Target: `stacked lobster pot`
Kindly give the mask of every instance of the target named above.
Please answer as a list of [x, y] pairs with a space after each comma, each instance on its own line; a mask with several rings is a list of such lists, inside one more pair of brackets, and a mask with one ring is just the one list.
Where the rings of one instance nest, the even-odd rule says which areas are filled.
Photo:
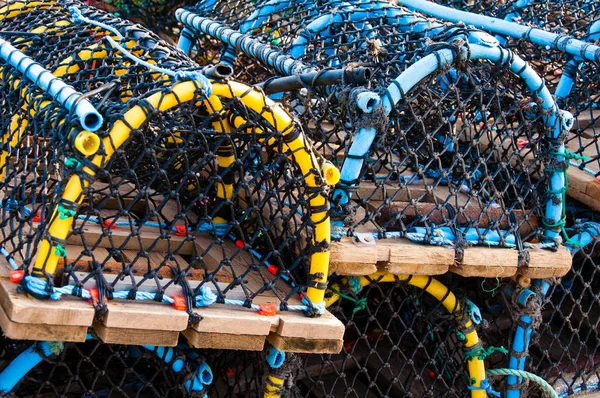
[[[199, 62], [231, 64], [235, 76], [256, 83], [272, 98], [291, 106], [320, 155], [340, 167], [340, 181], [330, 193], [332, 226], [331, 271], [336, 271], [325, 300], [331, 305], [343, 296], [353, 309], [342, 316], [349, 327], [355, 324], [354, 310], [369, 308], [359, 293], [367, 286], [378, 302], [399, 296], [397, 303], [403, 300], [404, 285], [413, 285], [435, 296], [454, 316], [458, 333], [450, 339], [450, 346], [461, 346], [471, 375], [463, 379], [439, 376], [423, 393], [453, 389], [479, 396], [491, 391], [492, 383], [485, 375], [482, 362], [490, 352], [473, 339], [474, 323], [480, 321], [478, 306], [463, 297], [458, 298], [432, 276], [452, 272], [463, 276], [512, 277], [521, 284], [505, 291], [521, 305], [540, 300], [551, 285], [540, 280], [532, 284], [528, 277], [542, 278], [566, 274], [570, 266], [570, 257], [560, 245], [564, 237], [565, 154], [564, 141], [573, 121], [568, 112], [561, 111], [539, 74], [516, 53], [501, 46], [494, 36], [467, 26], [429, 18], [383, 1], [206, 1], [175, 13], [183, 27], [178, 46]], [[436, 362], [428, 351], [408, 374], [393, 370], [390, 384], [404, 393], [416, 390], [411, 378]], [[510, 361], [518, 372], [526, 354], [530, 337], [511, 347]], [[528, 315], [515, 312], [515, 334], [530, 336], [534, 323]], [[362, 320], [361, 327], [392, 332], [372, 323], [385, 313], [372, 309]], [[492, 375], [510, 374], [507, 389], [517, 391], [522, 380], [509, 370]], [[415, 330], [405, 324], [398, 328], [394, 348], [402, 347], [404, 333]], [[367, 68], [366, 81], [352, 80], [351, 68]], [[349, 383], [340, 373], [323, 391], [332, 395], [337, 382]], [[540, 253], [553, 265], [541, 272], [536, 263]], [[394, 318], [404, 316], [407, 307], [390, 307]], [[410, 289], [408, 302], [422, 304], [424, 300]], [[369, 389], [375, 389], [378, 371], [370, 375]], [[390, 291], [379, 290], [381, 282], [392, 282]], [[456, 276], [445, 275], [449, 283], [457, 283]], [[471, 257], [477, 252], [483, 256], [479, 262]], [[357, 354], [349, 345], [345, 354]], [[371, 361], [369, 356], [354, 362]]]

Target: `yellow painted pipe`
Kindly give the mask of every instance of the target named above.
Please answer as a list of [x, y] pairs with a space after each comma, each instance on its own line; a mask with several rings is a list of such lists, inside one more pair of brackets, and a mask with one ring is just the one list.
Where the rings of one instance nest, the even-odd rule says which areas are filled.
[[265, 391], [263, 397], [266, 398], [280, 398], [281, 394], [280, 392], [283, 387], [285, 380], [282, 379], [270, 374], [267, 378], [267, 382], [265, 387]]

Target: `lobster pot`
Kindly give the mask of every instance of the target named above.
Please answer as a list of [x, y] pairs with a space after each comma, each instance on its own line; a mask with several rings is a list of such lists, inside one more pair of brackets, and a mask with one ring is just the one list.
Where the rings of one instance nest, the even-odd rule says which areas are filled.
[[[300, 306], [300, 295], [326, 273], [327, 236], [319, 230], [329, 225], [321, 166], [301, 129], [281, 107], [244, 84], [223, 80], [209, 82], [200, 74], [198, 65], [145, 29], [78, 2], [14, 2], [0, 10], [0, 30], [10, 31], [13, 45], [85, 96], [104, 117], [104, 123], [96, 132], [84, 131], [74, 116], [8, 64], [2, 63], [1, 174], [0, 190], [3, 204], [0, 218], [2, 254], [10, 263], [26, 272], [20, 285], [34, 297], [58, 299], [64, 293], [90, 298], [99, 309], [110, 299], [152, 299], [173, 304], [191, 313], [194, 306], [211, 304], [217, 301], [250, 307], [255, 296], [268, 291], [272, 304], [283, 310], [292, 296]], [[304, 309], [311, 313], [311, 294], [303, 296]], [[314, 271], [315, 260], [325, 268]], [[171, 297], [183, 297], [183, 304]]]
[[[489, 232], [499, 235], [498, 245], [507, 246], [536, 237], [543, 228], [543, 209], [547, 187], [543, 166], [549, 162], [560, 142], [550, 138], [553, 127], [547, 127], [540, 100], [505, 63], [465, 56], [465, 60], [420, 76], [418, 62], [429, 54], [445, 49], [457, 54], [470, 54], [473, 45], [495, 47], [495, 39], [479, 31], [438, 21], [380, 1], [343, 4], [334, 1], [322, 2], [221, 2], [201, 1], [192, 12], [211, 18], [278, 48], [307, 65], [321, 70], [341, 68], [358, 64], [371, 68], [370, 82], [360, 87], [341, 84], [286, 91], [280, 100], [293, 107], [318, 151], [342, 168], [341, 181], [333, 195], [333, 219], [343, 225], [340, 235], [369, 231], [384, 236], [408, 236], [412, 233], [426, 234], [429, 241], [434, 227], [475, 228], [473, 242], [484, 242]], [[219, 60], [226, 62], [234, 61], [234, 68], [242, 76], [259, 81], [278, 73], [259, 60], [238, 54], [228, 46], [224, 46]], [[345, 174], [343, 164], [361, 157], [360, 173]], [[198, 55], [207, 39], [206, 34], [198, 34], [195, 40]], [[368, 143], [362, 135], [369, 127], [377, 131]], [[359, 142], [354, 150], [350, 149], [353, 142]], [[391, 91], [402, 92], [394, 97]], [[191, 33], [184, 30], [183, 38]], [[268, 80], [262, 87], [268, 89]]]

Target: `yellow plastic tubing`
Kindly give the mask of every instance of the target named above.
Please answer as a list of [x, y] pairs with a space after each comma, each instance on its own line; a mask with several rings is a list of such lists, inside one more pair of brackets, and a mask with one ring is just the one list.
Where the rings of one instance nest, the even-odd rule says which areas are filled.
[[[395, 275], [383, 272], [379, 272], [371, 275], [359, 277], [361, 286], [366, 286], [374, 282], [395, 282], [402, 281], [424, 290], [441, 302], [441, 303], [449, 312], [455, 316], [459, 324], [464, 324], [465, 329], [469, 329], [474, 325], [470, 319], [463, 319], [463, 313], [459, 302], [456, 297], [444, 284], [429, 276]], [[486, 378], [484, 361], [475, 357], [468, 361], [468, 368], [470, 378], [475, 380], [473, 387], [481, 387], [481, 381]], [[469, 349], [479, 344], [479, 340], [476, 330], [465, 333], [465, 347]], [[472, 390], [471, 393], [472, 398], [485, 398], [487, 395], [485, 390]], [[336, 293], [325, 299], [327, 308], [340, 298]], [[338, 285], [333, 288], [339, 289]]]

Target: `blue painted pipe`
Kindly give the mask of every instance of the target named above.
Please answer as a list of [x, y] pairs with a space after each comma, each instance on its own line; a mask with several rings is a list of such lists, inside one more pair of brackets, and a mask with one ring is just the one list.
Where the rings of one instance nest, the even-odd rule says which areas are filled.
[[567, 246], [572, 255], [576, 254], [580, 249], [595, 241], [594, 240], [600, 235], [600, 224], [592, 222], [589, 222], [582, 225], [584, 229], [569, 239], [574, 243], [576, 242], [576, 246]]
[[188, 391], [201, 391], [211, 384], [213, 380], [213, 376], [211, 368], [205, 363], [207, 362], [202, 362], [199, 366], [195, 374], [193, 379], [186, 382], [185, 386]]
[[270, 46], [259, 42], [238, 31], [225, 27], [220, 23], [193, 13], [183, 9], [176, 10], [176, 18], [187, 28], [198, 31], [216, 38], [228, 44], [250, 56], [272, 67], [280, 73], [286, 75], [290, 75], [306, 73], [314, 70], [314, 68], [306, 65], [290, 56], [274, 49]]
[[407, 7], [444, 20], [457, 23], [462, 22], [469, 25], [498, 34], [519, 39], [527, 40], [537, 44], [564, 52], [574, 56], [581, 56], [585, 59], [595, 62], [600, 62], [600, 47], [567, 36], [563, 36], [546, 31], [542, 29], [530, 27], [507, 21], [500, 19], [462, 11], [443, 6], [423, 0], [398, 0], [398, 4], [403, 5]]
[[344, 205], [348, 203], [351, 197], [350, 193], [343, 188], [355, 184], [356, 179], [360, 177], [365, 158], [378, 132], [373, 128], [369, 127], [367, 128], [361, 128], [358, 132], [346, 154], [342, 168], [340, 172], [340, 187], [336, 188], [333, 195], [334, 200], [339, 200], [340, 204]]
[[82, 94], [78, 92], [30, 58], [14, 47], [7, 41], [0, 39], [0, 56], [9, 64], [14, 67], [28, 79], [50, 95], [69, 111], [75, 113], [82, 127], [86, 130], [93, 132], [98, 130], [102, 126], [103, 120], [102, 116], [88, 100], [81, 98]]
[[[202, 362], [196, 371], [193, 379], [186, 382], [185, 387], [188, 392], [199, 392], [204, 390], [206, 386], [210, 385], [212, 383], [213, 377], [210, 367], [204, 362]], [[182, 359], [178, 359], [171, 363], [175, 352], [174, 348], [170, 347], [157, 347], [149, 345], [143, 345], [144, 348], [153, 352], [167, 364], [172, 363], [171, 366], [172, 370], [177, 373], [181, 372], [185, 364]]]
[[561, 77], [558, 83], [554, 94], [556, 98], [564, 101], [569, 95], [574, 87], [577, 74], [577, 70], [580, 64], [581, 63], [571, 58], [563, 69]]
[[[531, 317], [527, 315], [523, 315], [519, 317], [520, 323], [516, 328], [511, 353], [508, 366], [511, 369], [524, 370], [526, 358], [533, 330]], [[506, 394], [506, 398], [520, 398], [520, 388], [516, 386], [522, 382], [522, 378], [514, 376], [508, 376], [507, 381]], [[518, 304], [525, 307], [529, 300], [538, 297], [538, 293], [528, 289], [524, 289], [520, 294], [517, 300]], [[549, 283], [543, 280], [535, 280], [534, 283], [539, 289], [539, 298], [544, 299], [550, 287]], [[513, 351], [520, 355], [512, 355]]]
[[9, 393], [23, 377], [43, 360], [43, 356], [40, 354], [40, 350], [46, 356], [52, 356], [53, 352], [50, 346], [47, 342], [39, 342], [32, 345], [16, 357], [0, 374], [0, 393], [3, 396]]
[[[358, 24], [370, 19], [381, 18], [385, 19], [387, 24], [392, 24], [399, 27], [405, 27], [407, 31], [418, 33], [425, 33], [424, 37], [431, 37], [436, 35], [445, 28], [442, 24], [434, 22], [402, 9], [390, 7], [388, 3], [388, 7], [377, 7], [372, 9], [352, 8], [320, 16], [308, 24], [303, 32], [299, 34], [291, 46], [290, 53], [294, 58], [299, 58], [305, 53], [310, 41], [310, 37], [320, 33], [323, 37], [332, 36], [326, 33], [331, 25], [337, 23], [341, 23], [347, 21]], [[357, 26], [358, 29], [366, 31], [367, 37], [375, 36], [370, 29], [361, 29], [361, 26]]]

